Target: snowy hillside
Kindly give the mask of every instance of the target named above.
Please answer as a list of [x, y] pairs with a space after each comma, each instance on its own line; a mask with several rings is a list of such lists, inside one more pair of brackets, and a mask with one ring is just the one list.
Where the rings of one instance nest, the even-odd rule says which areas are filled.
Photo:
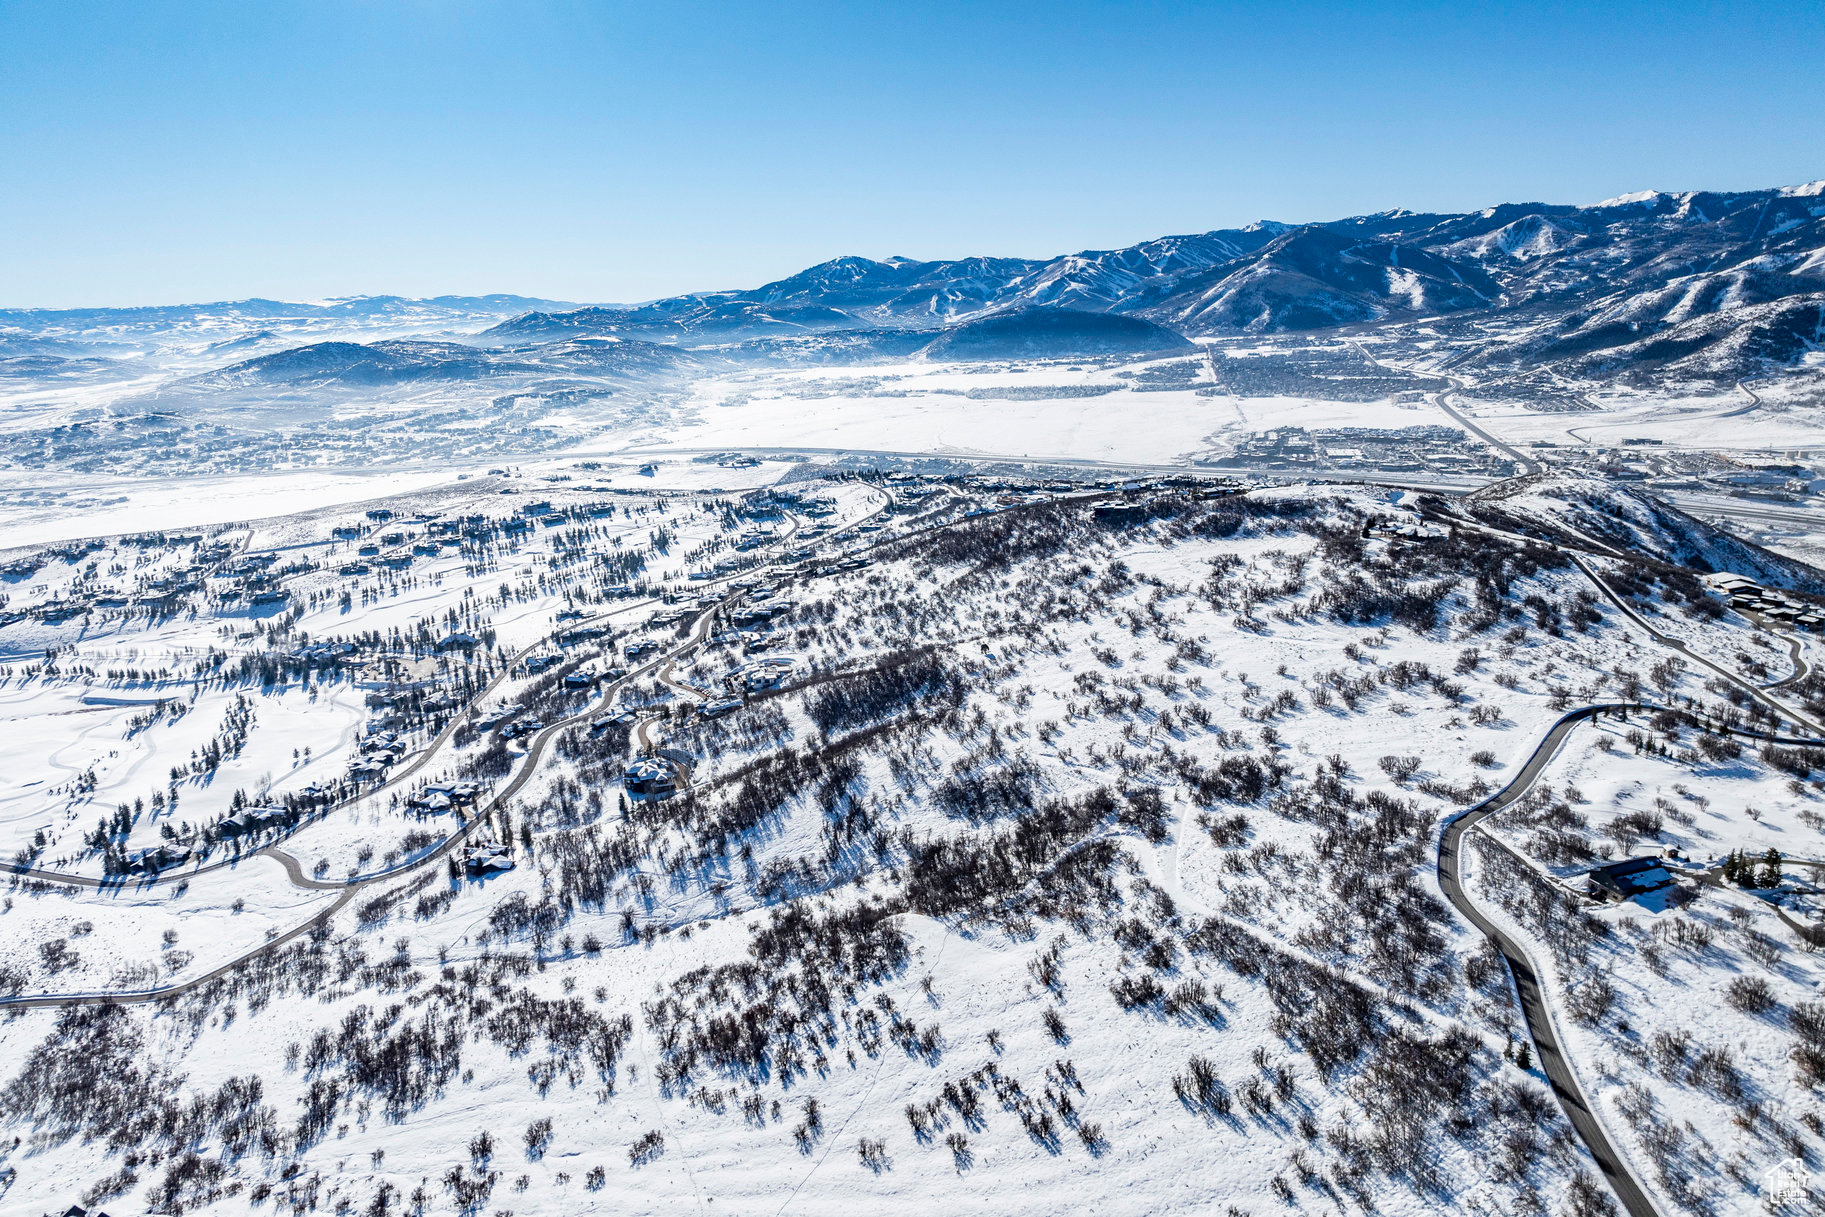
[[[936, 476], [724, 455], [689, 461], [560, 461], [338, 509], [14, 551], [6, 565], [0, 693], [13, 779], [0, 797], [0, 845], [13, 860], [1, 922], [18, 946], [0, 966], [0, 1126], [6, 1211], [483, 1213], [806, 1212], [1331, 1212], [1763, 1213], [1780, 1162], [1824, 1154], [1825, 1010], [1814, 999], [1818, 899], [1797, 861], [1825, 856], [1824, 751], [1759, 745], [1753, 731], [1801, 732], [1825, 706], [1825, 679], [1770, 693], [1789, 641], [1669, 564], [1723, 553], [1724, 541], [1645, 501], [1537, 479], [1468, 502], [1286, 481]], [[1586, 870], [1666, 842], [1691, 856], [1651, 898], [1603, 906], [1582, 894]], [[1788, 875], [1707, 897], [1706, 859], [1774, 848]], [[1543, 1005], [1518, 1008], [1503, 950], [1540, 978]], [[1689, 1011], [1674, 985], [1729, 992], [1727, 1009]], [[1452, 822], [1499, 791], [1501, 812], [1459, 839]], [[1574, 706], [1641, 705], [1629, 719], [1565, 719]], [[1676, 652], [1635, 626], [1649, 612], [1686, 641]], [[1573, 556], [1630, 587], [1625, 611]], [[1553, 524], [1558, 548], [1513, 532]], [[1498, 952], [1471, 917], [1505, 927]]]
[[1618, 553], [1651, 557], [1703, 573], [1724, 572], [1742, 575], [1764, 585], [1816, 594], [1825, 593], [1825, 576], [1808, 565], [1774, 553], [1681, 512], [1664, 501], [1599, 477], [1566, 473], [1549, 473], [1507, 480], [1470, 494], [1465, 501], [1473, 513], [1493, 508], [1490, 518], [1506, 517], [1545, 526], [1549, 532], [1565, 529], [1598, 541]]

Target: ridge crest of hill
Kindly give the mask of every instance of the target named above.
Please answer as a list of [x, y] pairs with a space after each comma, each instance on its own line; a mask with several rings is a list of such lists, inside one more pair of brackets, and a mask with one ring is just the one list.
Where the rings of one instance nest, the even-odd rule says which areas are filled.
[[1629, 488], [1596, 475], [1550, 470], [1494, 483], [1465, 496], [1468, 506], [1488, 508], [1514, 519], [1555, 530], [1568, 528], [1627, 554], [1637, 554], [1705, 572], [1742, 574], [1762, 584], [1816, 595], [1825, 593], [1825, 572], [1726, 532], [1675, 507], [1658, 497]]

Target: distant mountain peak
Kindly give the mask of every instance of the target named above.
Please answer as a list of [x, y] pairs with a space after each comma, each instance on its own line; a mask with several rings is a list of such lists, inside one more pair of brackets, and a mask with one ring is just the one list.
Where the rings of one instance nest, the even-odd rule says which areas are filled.
[[1657, 191], [1645, 190], [1621, 194], [1586, 206], [1585, 210], [1600, 210], [1639, 206], [1651, 206], [1670, 196]]

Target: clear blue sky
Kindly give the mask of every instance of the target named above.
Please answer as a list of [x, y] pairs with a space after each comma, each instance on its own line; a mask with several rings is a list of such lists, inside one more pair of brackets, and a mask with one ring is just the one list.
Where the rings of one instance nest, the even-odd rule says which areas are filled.
[[1052, 254], [1269, 219], [1316, 220], [1391, 208], [1468, 209], [1506, 200], [1592, 201], [1634, 189], [1748, 189], [1825, 177], [1825, 23], [1818, 3], [1495, 5], [878, 2], [837, 5], [430, 0], [0, 1], [0, 305], [118, 304], [374, 293], [515, 292], [580, 300], [624, 300], [761, 282], [835, 255]]

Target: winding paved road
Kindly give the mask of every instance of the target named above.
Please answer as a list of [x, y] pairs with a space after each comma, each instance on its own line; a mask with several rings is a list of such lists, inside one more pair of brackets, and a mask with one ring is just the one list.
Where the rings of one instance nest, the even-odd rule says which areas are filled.
[[1461, 880], [1461, 844], [1464, 834], [1483, 820], [1513, 804], [1533, 786], [1566, 739], [1578, 725], [1615, 706], [1591, 706], [1574, 711], [1557, 720], [1512, 780], [1487, 800], [1450, 821], [1441, 836], [1438, 863], [1438, 882], [1456, 909], [1497, 946], [1512, 973], [1524, 1018], [1537, 1050], [1538, 1062], [1568, 1120], [1590, 1151], [1608, 1183], [1632, 1217], [1660, 1217], [1657, 1210], [1627, 1168], [1588, 1105], [1561, 1048], [1544, 1002], [1539, 974], [1527, 952], [1480, 911], [1465, 891]]
[[1561, 548], [1588, 578], [1617, 609], [1649, 635], [1650, 639], [1709, 669], [1779, 715], [1816, 734], [1825, 735], [1825, 727], [1797, 712], [1759, 687], [1693, 650], [1682, 640], [1662, 632], [1644, 618], [1606, 583], [1595, 570], [1576, 552]]
[[[1606, 713], [1652, 712], [1660, 708], [1640, 703], [1609, 703], [1572, 710], [1554, 723], [1510, 782], [1488, 799], [1449, 821], [1441, 835], [1437, 871], [1441, 889], [1456, 909], [1498, 947], [1514, 977], [1517, 995], [1540, 1062], [1557, 1100], [1631, 1217], [1659, 1217], [1656, 1208], [1629, 1171], [1590, 1108], [1565, 1057], [1544, 1002], [1539, 971], [1523, 947], [1488, 918], [1470, 898], [1462, 883], [1461, 843], [1466, 833], [1488, 818], [1512, 805], [1531, 789], [1575, 728]], [[1825, 740], [1780, 738], [1780, 742], [1817, 745]], [[1764, 738], [1739, 729], [1731, 733], [1751, 738]], [[1794, 929], [1799, 926], [1779, 911]]]

